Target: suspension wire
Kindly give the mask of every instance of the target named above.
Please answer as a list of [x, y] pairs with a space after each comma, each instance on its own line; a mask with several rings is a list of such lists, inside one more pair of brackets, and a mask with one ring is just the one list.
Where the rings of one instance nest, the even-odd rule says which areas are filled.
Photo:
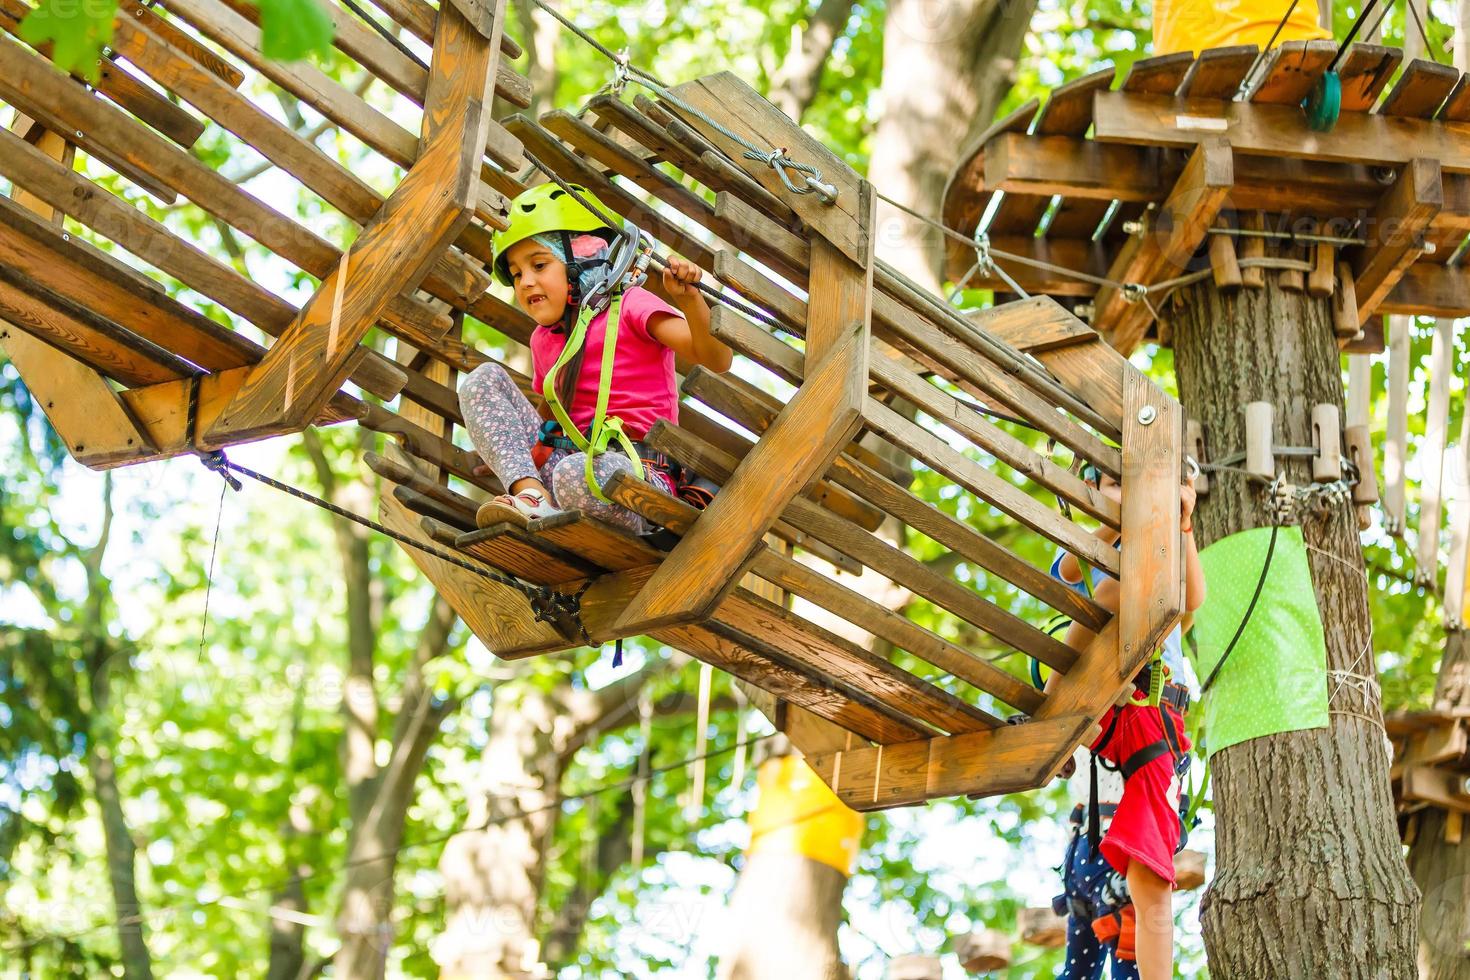
[[[1439, 59], [1435, 54], [1426, 29], [1424, 21], [1421, 17], [1414, 0], [1405, 0], [1405, 7], [1417, 25], [1420, 36], [1423, 43], [1425, 52], [1435, 63], [1439, 64]], [[1405, 30], [1406, 36], [1408, 28], [1406, 23]]]
[[230, 489], [229, 481], [222, 481], [220, 489], [216, 522], [206, 576], [206, 585], [200, 630], [200, 635], [196, 663], [201, 663], [204, 656], [208, 628], [210, 603], [213, 578], [221, 528], [226, 491]]
[[[632, 81], [652, 91], [661, 98], [704, 122], [746, 150], [744, 158], [768, 164], [790, 192], [801, 195], [814, 194], [827, 205], [835, 204], [839, 191], [834, 185], [823, 181], [820, 169], [810, 164], [798, 162], [787, 156], [788, 148], [764, 148], [733, 131], [671, 92], [655, 75], [629, 62], [627, 56], [615, 53], [598, 41], [545, 0], [531, 1], [617, 66], [617, 73], [612, 84], [615, 91], [626, 81]], [[791, 175], [796, 174], [800, 184]]]
[[361, 19], [367, 22], [370, 27], [402, 54], [426, 71], [430, 71], [430, 66], [409, 47], [405, 44], [399, 36], [382, 24], [353, 0], [340, 0], [344, 5]]
[[[652, 777], [688, 768], [696, 763], [719, 757], [776, 737], [782, 733], [773, 732], [737, 740], [724, 746], [687, 757], [675, 763], [647, 769], [629, 778], [602, 784], [576, 794], [560, 795], [551, 803], [531, 808], [520, 807], [488, 817], [481, 823], [450, 832], [407, 841], [393, 848], [368, 856], [346, 860], [329, 870], [298, 873], [279, 880], [211, 899], [156, 906], [148, 910], [68, 934], [40, 936], [0, 949], [4, 952], [20, 952], [49, 942], [70, 942], [103, 930], [140, 925], [157, 916], [207, 908], [227, 900], [282, 890], [296, 884], [323, 878], [333, 878], [354, 867], [379, 863], [414, 849], [444, 843], [461, 835], [475, 833], [518, 820], [559, 809], [566, 803], [587, 800], [609, 792], [628, 790]], [[493, 803], [516, 803], [518, 798], [512, 795], [489, 796], [484, 797]]]

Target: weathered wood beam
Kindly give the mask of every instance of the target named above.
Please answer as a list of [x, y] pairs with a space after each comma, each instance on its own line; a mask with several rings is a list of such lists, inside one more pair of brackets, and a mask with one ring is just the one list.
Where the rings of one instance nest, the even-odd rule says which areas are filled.
[[1378, 313], [1460, 318], [1470, 316], [1470, 270], [1462, 266], [1448, 266], [1425, 262], [1416, 262], [1407, 268], [1378, 307]]
[[468, 223], [475, 201], [477, 161], [482, 157], [490, 106], [482, 102], [498, 56], [498, 48], [470, 27], [459, 13], [440, 13], [433, 74], [444, 82], [431, 82], [431, 96], [424, 115], [425, 151], [295, 320], [254, 370], [235, 398], [204, 430], [212, 446], [237, 438], [249, 439], [297, 430], [312, 419], [345, 378], [359, 340], [384, 311], [392, 297], [418, 284], [432, 263]]
[[1101, 141], [1191, 148], [1205, 140], [1226, 139], [1238, 154], [1296, 157], [1325, 161], [1401, 166], [1418, 157], [1437, 159], [1445, 171], [1470, 172], [1470, 147], [1456, 129], [1435, 121], [1344, 111], [1333, 130], [1321, 134], [1304, 130], [1299, 107], [1291, 106], [1154, 96], [1115, 91], [1096, 94], [1095, 138]]
[[815, 194], [795, 195], [788, 192], [774, 168], [744, 158], [745, 148], [708, 126], [702, 119], [692, 118], [684, 121], [721, 149], [747, 173], [795, 211], [814, 230], [831, 243], [850, 261], [862, 265], [869, 263], [873, 249], [871, 221], [865, 217], [871, 193], [863, 190], [863, 180], [828, 148], [807, 133], [731, 72], [723, 72], [686, 82], [673, 90], [681, 99], [727, 126], [755, 145], [786, 147], [791, 160], [818, 168], [822, 180], [837, 189], [836, 202], [825, 204]]
[[895, 745], [856, 748], [807, 758], [808, 763], [846, 805], [862, 812], [920, 803], [933, 798], [962, 795], [987, 796], [1030, 789], [1040, 784], [1084, 739], [1093, 722], [1085, 715], [1071, 714], [968, 735], [932, 738]]
[[[1150, 285], [1162, 279], [1182, 273], [1206, 235], [1234, 185], [1233, 155], [1229, 146], [1221, 140], [1200, 143], [1152, 222], [1141, 233], [1130, 236], [1116, 254], [1108, 278], [1118, 282]], [[1102, 286], [1097, 293], [1092, 324], [1117, 349], [1126, 355], [1141, 341], [1153, 315], [1148, 305], [1140, 300], [1133, 300], [1113, 286]]]
[[1409, 163], [1383, 197], [1370, 220], [1364, 226], [1368, 244], [1356, 250], [1351, 259], [1355, 283], [1359, 323], [1365, 323], [1392, 289], [1405, 270], [1416, 263], [1422, 253], [1422, 237], [1443, 204], [1440, 164], [1433, 159], [1421, 158]]
[[[825, 297], [822, 304], [809, 306], [807, 324], [807, 379], [750, 455], [746, 457], [700, 520], [659, 569], [649, 587], [627, 609], [620, 625], [645, 628], [707, 617], [737, 566], [760, 544], [772, 524], [803, 487], [826, 470], [861, 425], [861, 405], [866, 397], [874, 266], [872, 230], [876, 204], [871, 185], [852, 176], [851, 181], [834, 172], [828, 179], [841, 180], [861, 202], [857, 220], [863, 227], [844, 231], [843, 240], [867, 245], [862, 261], [853, 261], [848, 254], [822, 237], [813, 239], [809, 282], [814, 295]], [[779, 126], [784, 117], [767, 104], [761, 125]], [[728, 107], [719, 118], [734, 119]]]

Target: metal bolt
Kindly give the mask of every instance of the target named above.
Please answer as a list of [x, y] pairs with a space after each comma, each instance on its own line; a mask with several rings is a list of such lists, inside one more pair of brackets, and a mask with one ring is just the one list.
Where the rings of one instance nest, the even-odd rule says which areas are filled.
[[1094, 304], [1088, 303], [1081, 303], [1076, 306], [1074, 310], [1075, 315], [1083, 319], [1090, 321], [1095, 314], [1095, 309]]
[[1459, 790], [1459, 794], [1462, 795], [1470, 796], [1470, 776], [1463, 776], [1461, 779], [1461, 785]]
[[1437, 251], [1437, 246], [1434, 242], [1428, 241], [1424, 241], [1421, 246], [1423, 254], [1428, 255], [1434, 255]]
[[1137, 418], [1139, 423], [1146, 426], [1152, 423], [1157, 417], [1157, 409], [1151, 405], [1145, 405], [1140, 408]]
[[1144, 224], [1141, 220], [1133, 219], [1131, 220], [1125, 220], [1121, 225], [1122, 230], [1125, 234], [1132, 235], [1136, 235], [1141, 234], [1144, 230]]
[[77, 139], [84, 139], [84, 133], [79, 130], [74, 132]]

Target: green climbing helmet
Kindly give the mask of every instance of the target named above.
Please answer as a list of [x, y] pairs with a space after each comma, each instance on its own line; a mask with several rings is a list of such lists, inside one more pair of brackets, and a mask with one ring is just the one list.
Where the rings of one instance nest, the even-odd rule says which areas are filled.
[[[537, 235], [550, 232], [587, 233], [601, 233], [610, 239], [617, 233], [553, 181], [532, 188], [518, 195], [511, 203], [508, 228], [494, 234], [492, 241], [495, 277], [505, 286], [512, 285], [506, 254], [513, 245]], [[578, 184], [569, 185], [600, 210], [607, 210], [590, 191]]]

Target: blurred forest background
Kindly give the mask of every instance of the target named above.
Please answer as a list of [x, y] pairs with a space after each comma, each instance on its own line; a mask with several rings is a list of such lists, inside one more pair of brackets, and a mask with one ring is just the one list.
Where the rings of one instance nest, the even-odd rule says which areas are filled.
[[[709, 977], [744, 926], [729, 902], [742, 862], [757, 761], [771, 744], [736, 745], [771, 729], [720, 673], [712, 677], [707, 724], [700, 731], [699, 664], [635, 640], [617, 670], [608, 651], [501, 664], [466, 633], [394, 544], [254, 485], [235, 495], [190, 459], [97, 475], [70, 462], [8, 363], [0, 363], [0, 976], [437, 977], [455, 917], [490, 922], [506, 954], [560, 976]], [[1125, 66], [1150, 52], [1149, 6], [1126, 0], [763, 0], [563, 0], [563, 12], [668, 81], [729, 68], [772, 97], [883, 189], [931, 214], [961, 146], [998, 114], [1109, 61]], [[893, 955], [950, 952], [954, 937], [986, 926], [1013, 932], [1016, 912], [1056, 894], [1069, 801], [1057, 785], [1032, 794], [981, 801], [950, 800], [867, 818], [859, 866], [842, 899], [839, 947], [855, 977], [880, 978]], [[1427, 706], [1444, 641], [1434, 596], [1414, 587], [1411, 549], [1373, 529], [1364, 536], [1374, 588], [1375, 646], [1387, 710]], [[377, 436], [342, 427], [237, 450], [234, 457], [365, 514], [375, 498], [361, 455]], [[523, 43], [538, 111], [575, 106], [610, 80], [609, 64], [523, 0], [516, 0], [510, 33]], [[129, 191], [138, 206], [298, 303], [313, 283], [290, 279], [271, 255], [188, 205], [171, 210]], [[310, 224], [320, 204], [211, 125], [194, 152], [259, 196]], [[361, 147], [272, 89], [279, 116], [382, 190], [400, 175], [363, 171]], [[889, 215], [879, 253], [936, 283], [937, 241]], [[906, 613], [1020, 673], [1026, 664], [941, 610], [896, 596]], [[1194, 892], [1178, 901], [1182, 976], [1204, 975]], [[915, 488], [999, 540], [1008, 534], [928, 472]], [[1017, 945], [1009, 977], [1053, 976], [1061, 952]], [[1025, 617], [1042, 611], [975, 572], [972, 587]], [[1444, 60], [1450, 10], [1431, 5], [1430, 41]], [[329, 51], [312, 60], [350, 87], [357, 69]], [[1410, 424], [1421, 427], [1427, 385], [1421, 369], [1411, 381]], [[491, 348], [504, 342], [488, 325], [467, 324], [468, 339]], [[1171, 385], [1166, 352], [1138, 360]], [[1427, 363], [1430, 328], [1416, 327], [1414, 362]], [[1450, 432], [1459, 432], [1464, 383], [1456, 382]], [[365, 97], [391, 114], [393, 94], [372, 86]], [[1384, 23], [1388, 44], [1403, 38], [1398, 9]], [[1211, 849], [1208, 805], [1193, 846]], [[188, 301], [229, 323], [228, 315], [193, 294]], [[954, 302], [982, 306], [990, 296], [966, 291]], [[700, 777], [683, 759], [709, 752]], [[340, 242], [349, 228], [315, 227]], [[1356, 11], [1341, 8], [1338, 37]]]

